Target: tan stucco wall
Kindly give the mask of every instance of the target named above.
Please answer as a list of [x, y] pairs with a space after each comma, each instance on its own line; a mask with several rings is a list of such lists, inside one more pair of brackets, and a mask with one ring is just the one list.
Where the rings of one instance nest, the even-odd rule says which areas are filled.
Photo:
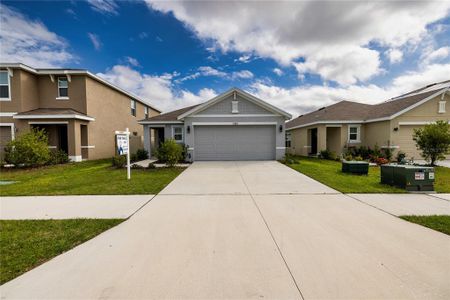
[[368, 147], [373, 148], [377, 145], [380, 147], [387, 146], [389, 141], [392, 144], [390, 133], [391, 133], [390, 121], [381, 121], [379, 122], [367, 123], [363, 125], [365, 134], [365, 136], [363, 139], [363, 145]]
[[326, 148], [330, 151], [332, 151], [336, 153], [336, 154], [340, 154], [342, 150], [343, 146], [342, 143], [341, 134], [342, 128], [340, 127], [327, 127], [327, 133]]
[[76, 76], [71, 76], [71, 82], [68, 83], [68, 100], [58, 100], [58, 84], [57, 82], [58, 76], [54, 76], [54, 82], [52, 82], [49, 76], [42, 75], [38, 77], [39, 91], [39, 108], [68, 108], [73, 109], [79, 112], [86, 114], [86, 76], [82, 75]]
[[[87, 92], [87, 114], [95, 118], [95, 121], [90, 122], [88, 128], [88, 138], [89, 146], [95, 146], [95, 149], [89, 149], [89, 159], [94, 159], [112, 157], [115, 153], [115, 130], [124, 130], [128, 127], [131, 132], [136, 132], [142, 141], [143, 129], [142, 125], [138, 124], [139, 120], [144, 119], [144, 106], [141, 102], [136, 102], [136, 117], [132, 116], [130, 110], [130, 104], [131, 98], [123, 94], [105, 86], [93, 79], [87, 78], [86, 82]], [[149, 112], [150, 116], [154, 116], [160, 114], [149, 107]], [[144, 148], [142, 142], [140, 148]], [[138, 149], [132, 149], [133, 152]]]
[[26, 71], [18, 69], [12, 69], [13, 75], [10, 79], [11, 101], [0, 101], [0, 112], [20, 112], [34, 109], [38, 108], [39, 102], [37, 80], [36, 76]]

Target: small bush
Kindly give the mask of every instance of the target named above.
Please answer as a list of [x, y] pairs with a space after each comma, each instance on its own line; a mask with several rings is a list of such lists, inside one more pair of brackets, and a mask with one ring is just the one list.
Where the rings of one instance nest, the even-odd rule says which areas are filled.
[[127, 160], [126, 155], [117, 155], [113, 157], [112, 158], [112, 166], [118, 168], [122, 168], [126, 166]]
[[137, 154], [138, 153], [134, 153], [130, 155], [130, 162], [134, 162], [139, 161]]
[[147, 150], [143, 149], [138, 149], [136, 152], [137, 160], [144, 160], [149, 158], [149, 154]]
[[393, 152], [392, 154], [392, 149], [388, 148], [384, 148], [383, 150], [382, 148], [383, 157], [390, 161], [392, 160]]
[[406, 159], [406, 153], [405, 153], [401, 151], [399, 151], [396, 156], [396, 159], [397, 163], [401, 163], [405, 160], [403, 159]]
[[62, 164], [67, 163], [70, 161], [68, 155], [65, 151], [61, 150], [56, 150], [54, 151], [50, 151], [50, 158], [48, 162], [48, 164], [54, 165], [58, 164]]
[[149, 163], [147, 168], [150, 169], [156, 169], [156, 167], [154, 163]]
[[344, 160], [348, 161], [352, 161], [353, 160], [353, 156], [351, 154], [347, 154], [344, 156]]
[[5, 160], [8, 164], [12, 164], [18, 167], [32, 167], [44, 165], [48, 163], [50, 159], [50, 151], [48, 148], [48, 137], [44, 130], [35, 129], [33, 128], [28, 132], [21, 135], [7, 144], [5, 148]]
[[159, 161], [166, 163], [171, 167], [173, 166], [181, 160], [183, 159], [183, 149], [181, 145], [177, 144], [175, 140], [171, 139], [167, 139], [169, 140], [164, 141], [159, 148], [156, 154]]
[[355, 161], [363, 161], [364, 160], [362, 156], [359, 155], [355, 157], [352, 159]]

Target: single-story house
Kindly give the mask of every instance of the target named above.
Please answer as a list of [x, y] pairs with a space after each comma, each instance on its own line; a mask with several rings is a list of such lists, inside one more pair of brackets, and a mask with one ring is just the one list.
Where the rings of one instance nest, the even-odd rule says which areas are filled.
[[187, 148], [187, 159], [191, 161], [208, 160], [272, 160], [282, 158], [285, 154], [285, 122], [291, 118], [290, 114], [252, 95], [237, 88], [234, 88], [206, 102], [138, 121], [144, 126], [144, 146], [151, 156], [165, 139], [173, 139]]
[[349, 147], [364, 146], [373, 148], [376, 144], [381, 148], [390, 148], [396, 151], [405, 152], [409, 158], [421, 159], [420, 152], [417, 148], [412, 138], [414, 129], [439, 120], [450, 121], [450, 109], [446, 103], [450, 102], [450, 80], [429, 85], [376, 105], [372, 105], [349, 101], [343, 101], [300, 116], [286, 123], [286, 144], [288, 153], [303, 155], [316, 155], [322, 150], [326, 149], [340, 155]]

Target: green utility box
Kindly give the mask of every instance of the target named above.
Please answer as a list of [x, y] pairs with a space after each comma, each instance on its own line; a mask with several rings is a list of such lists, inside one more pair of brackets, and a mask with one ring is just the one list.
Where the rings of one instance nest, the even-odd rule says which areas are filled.
[[408, 191], [434, 191], [434, 168], [430, 167], [419, 166], [411, 165], [395, 165], [390, 164], [386, 165], [381, 165], [381, 183], [393, 185], [407, 190]]
[[345, 173], [358, 174], [363, 175], [367, 175], [368, 173], [369, 167], [369, 163], [364, 161], [344, 161], [346, 160], [342, 161], [342, 172]]

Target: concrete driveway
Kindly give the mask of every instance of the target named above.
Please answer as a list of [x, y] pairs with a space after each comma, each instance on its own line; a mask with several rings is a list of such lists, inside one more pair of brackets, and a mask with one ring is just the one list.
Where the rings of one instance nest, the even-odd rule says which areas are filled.
[[204, 162], [194, 164], [151, 201], [127, 221], [114, 228], [0, 287], [2, 298], [123, 298], [158, 299], [162, 298], [227, 299], [267, 298], [272, 299], [448, 299], [450, 295], [450, 238], [443, 234], [402, 220], [350, 197], [338, 193], [276, 162]]

